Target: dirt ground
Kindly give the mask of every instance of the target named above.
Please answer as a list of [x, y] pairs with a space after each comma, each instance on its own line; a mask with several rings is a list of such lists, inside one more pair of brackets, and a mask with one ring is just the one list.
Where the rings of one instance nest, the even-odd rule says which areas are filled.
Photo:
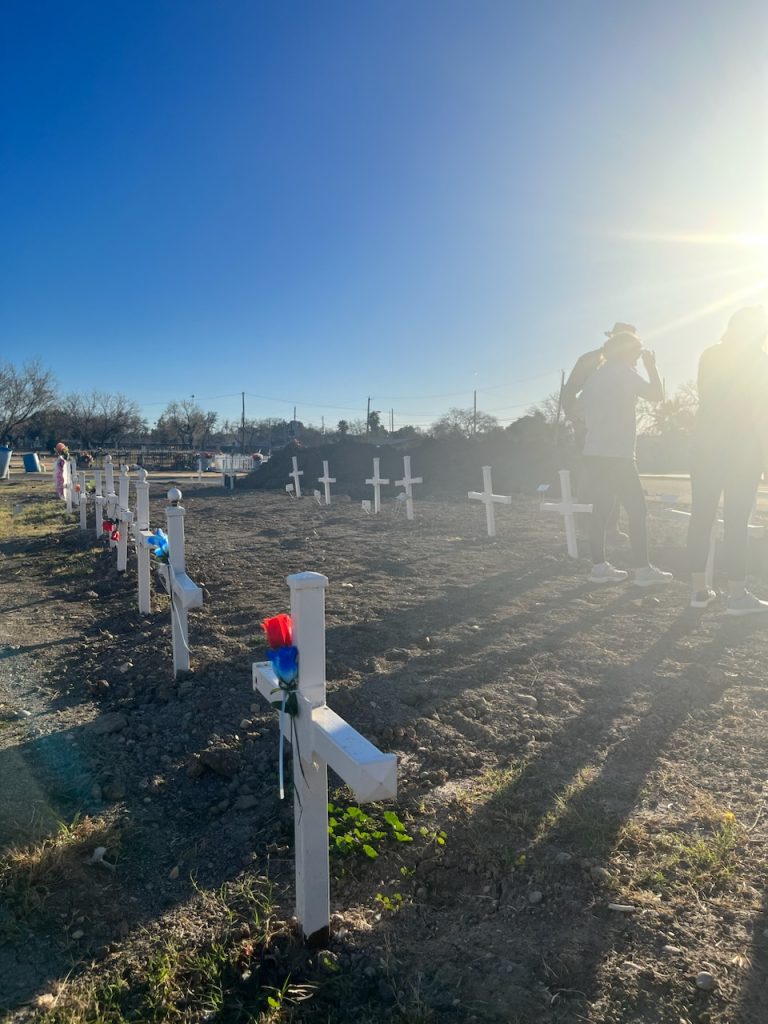
[[[650, 1024], [763, 1024], [768, 1018], [766, 652], [767, 622], [688, 612], [683, 566], [684, 525], [651, 506], [652, 561], [678, 575], [675, 584], [649, 593], [625, 585], [595, 588], [586, 583], [587, 563], [567, 559], [560, 517], [540, 513], [531, 495], [498, 509], [498, 537], [487, 539], [483, 508], [472, 502], [417, 501], [413, 523], [390, 501], [375, 518], [347, 499], [326, 508], [268, 491], [215, 491], [184, 484], [189, 575], [204, 587], [205, 605], [189, 617], [193, 673], [172, 680], [168, 599], [154, 592], [151, 616], [137, 614], [134, 564], [120, 577], [111, 555], [39, 486], [18, 478], [0, 487], [0, 1007], [6, 1021], [353, 1021]], [[399, 756], [397, 804], [364, 808], [374, 819], [363, 824], [343, 786], [334, 791], [335, 825], [332, 865], [333, 934], [325, 951], [303, 951], [292, 933], [292, 803], [277, 799], [277, 714], [251, 691], [251, 662], [264, 655], [259, 622], [288, 607], [287, 574], [309, 569], [327, 574], [328, 704], [374, 742]], [[761, 541], [752, 550], [756, 592], [767, 594]], [[152, 525], [162, 524], [162, 491], [154, 489]], [[396, 811], [404, 842], [384, 823], [386, 810]], [[360, 829], [378, 857], [365, 856]]]

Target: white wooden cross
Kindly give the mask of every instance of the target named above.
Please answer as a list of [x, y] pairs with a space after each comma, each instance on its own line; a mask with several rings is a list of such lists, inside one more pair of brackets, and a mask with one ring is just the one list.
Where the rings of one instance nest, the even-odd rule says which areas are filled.
[[403, 455], [404, 465], [404, 472], [403, 479], [395, 481], [395, 486], [404, 488], [405, 492], [406, 510], [407, 520], [413, 520], [414, 514], [412, 484], [423, 484], [423, 478], [419, 478], [411, 477], [411, 456]]
[[[114, 521], [117, 509], [118, 497], [115, 491], [114, 480], [114, 469], [112, 461], [112, 456], [108, 454], [104, 459], [106, 510], [106, 517]], [[110, 543], [110, 547], [114, 546], [114, 542], [109, 537]]]
[[[323, 574], [304, 572], [287, 577], [290, 592], [294, 642], [299, 651], [298, 712], [293, 718], [281, 712], [284, 735], [290, 739], [292, 723], [297, 737], [293, 747], [296, 902], [296, 915], [305, 938], [312, 943], [327, 941], [330, 922], [328, 807], [328, 765], [351, 788], [359, 803], [396, 797], [397, 761], [395, 754], [382, 753], [326, 705], [324, 593], [329, 581]], [[270, 702], [279, 704], [283, 697], [270, 662], [253, 664], [253, 688]]]
[[494, 503], [511, 504], [511, 496], [493, 494], [492, 484], [492, 467], [483, 465], [482, 469], [483, 477], [483, 492], [468, 491], [468, 499], [482, 501], [486, 506], [487, 528], [488, 536], [493, 538], [496, 534], [495, 515]]
[[151, 610], [151, 546], [148, 539], [153, 535], [149, 527], [149, 485], [147, 481], [148, 474], [145, 468], [139, 468], [137, 475], [137, 479], [135, 483], [136, 497], [136, 510], [132, 530], [136, 548], [138, 584], [138, 605], [140, 613], [149, 614]]
[[106, 504], [106, 500], [102, 492], [102, 470], [95, 469], [94, 472], [94, 501], [96, 522], [95, 523], [95, 536], [100, 539], [103, 535], [103, 521], [106, 516], [105, 508]]
[[86, 487], [86, 472], [83, 470], [78, 472], [79, 496], [78, 494], [79, 506], [79, 526], [81, 531], [87, 531], [87, 509], [88, 497]]
[[303, 471], [299, 470], [298, 467], [297, 456], [292, 456], [292, 472], [287, 474], [292, 477], [294, 481], [294, 494], [297, 499], [301, 497], [301, 486], [299, 478], [303, 475]]
[[327, 506], [331, 504], [330, 484], [336, 482], [336, 478], [330, 478], [329, 473], [329, 463], [325, 459], [323, 462], [323, 475], [317, 480], [324, 486], [324, 493], [325, 505]]
[[188, 631], [188, 609], [201, 607], [203, 603], [202, 589], [195, 584], [185, 572], [185, 545], [184, 522], [185, 510], [179, 503], [183, 493], [177, 488], [172, 488], [167, 492], [169, 505], [166, 509], [169, 563], [157, 565], [159, 575], [170, 598], [171, 612], [174, 676], [181, 671], [188, 671], [190, 667]]
[[572, 496], [570, 476], [570, 470], [559, 470], [561, 497], [561, 502], [541, 502], [541, 511], [548, 511], [557, 512], [563, 516], [564, 520], [568, 555], [576, 560], [579, 556], [578, 551], [575, 512], [592, 512], [592, 505], [575, 503]]
[[127, 565], [128, 535], [133, 522], [133, 514], [129, 508], [129, 496], [130, 478], [127, 465], [122, 464], [120, 468], [118, 498], [115, 516], [119, 527], [120, 540], [116, 542], [117, 550], [117, 571], [122, 572], [126, 571]]
[[373, 476], [364, 482], [368, 485], [372, 485], [374, 489], [374, 499], [373, 510], [374, 514], [378, 514], [381, 509], [381, 485], [387, 485], [390, 483], [389, 479], [380, 478], [380, 458], [376, 456], [373, 460]]
[[66, 505], [66, 509], [68, 513], [72, 513], [73, 509], [74, 493], [74, 477], [73, 468], [74, 460], [68, 455], [63, 461], [63, 494]]

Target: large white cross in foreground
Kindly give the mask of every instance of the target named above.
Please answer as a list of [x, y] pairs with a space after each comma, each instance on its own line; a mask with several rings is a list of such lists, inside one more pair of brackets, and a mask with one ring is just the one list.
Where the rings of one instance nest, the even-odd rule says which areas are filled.
[[298, 465], [297, 456], [292, 456], [292, 472], [288, 474], [294, 481], [294, 491], [296, 499], [301, 498], [301, 486], [299, 478], [303, 475], [303, 471], [298, 469]]
[[[352, 790], [359, 803], [395, 798], [397, 756], [381, 752], [326, 705], [324, 593], [329, 581], [324, 575], [310, 571], [288, 576], [294, 642], [299, 651], [298, 712], [292, 719], [297, 742], [293, 744], [296, 900], [296, 915], [305, 938], [314, 944], [326, 941], [330, 922], [328, 804], [327, 766], [331, 767]], [[253, 688], [271, 702], [279, 704], [283, 697], [270, 662], [253, 664]], [[280, 711], [285, 737], [291, 737], [291, 718]]]
[[174, 675], [190, 669], [190, 655], [188, 635], [188, 612], [190, 608], [201, 607], [203, 603], [202, 590], [186, 574], [185, 561], [184, 509], [179, 503], [183, 493], [177, 488], [171, 488], [168, 492], [169, 505], [166, 510], [169, 562], [165, 564], [158, 564], [158, 574], [170, 597], [171, 613]]
[[559, 474], [561, 490], [561, 502], [541, 502], [541, 511], [551, 511], [560, 513], [564, 519], [568, 555], [575, 559], [579, 558], [575, 516], [575, 512], [592, 512], [592, 505], [575, 503], [572, 496], [569, 470], [560, 470]]
[[404, 464], [404, 472], [403, 479], [395, 481], [395, 486], [404, 488], [406, 501], [406, 512], [408, 520], [413, 520], [414, 514], [412, 484], [423, 484], [423, 478], [419, 478], [411, 477], [411, 456], [403, 456]]
[[336, 482], [336, 478], [330, 478], [329, 473], [329, 462], [324, 460], [323, 463], [323, 475], [318, 480], [324, 487], [324, 497], [326, 506], [331, 504], [330, 488], [330, 484]]
[[494, 503], [511, 504], [511, 496], [497, 495], [493, 493], [492, 482], [492, 470], [490, 466], [482, 466], [483, 478], [483, 492], [468, 492], [468, 499], [481, 501], [486, 505], [487, 527], [488, 536], [493, 538], [496, 534], [495, 515]]
[[373, 460], [373, 475], [371, 479], [366, 479], [365, 484], [374, 486], [374, 506], [373, 508], [374, 514], [379, 514], [381, 507], [381, 485], [388, 485], [390, 481], [380, 477], [380, 458], [376, 456]]

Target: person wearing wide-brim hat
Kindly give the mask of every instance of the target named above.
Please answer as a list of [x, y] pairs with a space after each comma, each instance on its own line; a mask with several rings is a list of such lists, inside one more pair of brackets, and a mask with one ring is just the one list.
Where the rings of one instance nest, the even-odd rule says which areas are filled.
[[688, 537], [688, 553], [692, 587], [691, 608], [705, 608], [716, 600], [717, 594], [709, 587], [706, 572], [711, 536], [720, 499], [723, 494], [724, 559], [728, 582], [726, 614], [739, 616], [768, 611], [768, 602], [760, 600], [746, 589], [748, 542], [748, 526], [763, 469], [768, 465], [768, 418], [765, 410], [768, 397], [768, 356], [764, 350], [768, 334], [768, 315], [762, 306], [740, 308], [730, 319], [721, 341], [702, 352], [698, 370], [698, 391], [699, 403], [693, 434], [691, 470], [692, 503]]
[[[593, 506], [589, 531], [593, 567], [590, 578], [595, 583], [613, 582], [627, 579], [629, 573], [610, 564], [605, 557], [606, 524], [618, 499], [627, 511], [632, 558], [633, 583], [640, 587], [669, 582], [673, 575], [653, 566], [649, 563], [645, 498], [635, 462], [636, 427], [636, 402], [639, 397], [655, 403], [663, 399], [663, 386], [657, 370], [654, 354], [644, 348], [634, 325], [617, 321], [600, 350], [600, 363], [582, 386], [581, 400], [586, 428], [583, 458], [587, 496]], [[647, 380], [634, 369], [640, 357], [648, 375]]]

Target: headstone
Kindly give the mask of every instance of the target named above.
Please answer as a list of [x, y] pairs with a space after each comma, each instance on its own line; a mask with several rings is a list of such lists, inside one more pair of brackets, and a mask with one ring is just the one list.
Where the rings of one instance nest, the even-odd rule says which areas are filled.
[[379, 514], [381, 507], [381, 486], [390, 484], [389, 479], [380, 478], [380, 457], [373, 457], [373, 476], [364, 482], [368, 485], [373, 485], [374, 491], [373, 514]]
[[404, 488], [405, 494], [406, 514], [408, 520], [413, 520], [414, 516], [413, 495], [412, 488], [413, 484], [419, 484], [423, 483], [423, 478], [411, 477], [411, 457], [407, 455], [403, 457], [404, 463], [404, 472], [403, 479], [395, 481], [395, 486]]
[[323, 485], [324, 489], [325, 505], [331, 505], [330, 484], [336, 482], [336, 478], [330, 478], [329, 473], [329, 462], [323, 459], [323, 475], [317, 480]]
[[575, 559], [579, 558], [575, 514], [579, 512], [592, 512], [592, 505], [575, 503], [572, 496], [569, 470], [560, 470], [559, 474], [561, 490], [561, 502], [542, 502], [540, 508], [544, 511], [557, 512], [563, 516], [565, 527], [568, 556]]
[[[290, 739], [294, 728], [293, 761], [296, 898], [296, 915], [305, 938], [313, 944], [327, 939], [330, 922], [328, 808], [328, 765], [351, 788], [359, 802], [395, 798], [397, 762], [396, 755], [381, 752], [326, 705], [324, 593], [329, 581], [320, 573], [304, 572], [288, 577], [291, 599], [294, 642], [299, 651], [298, 712], [293, 718], [281, 712], [283, 733]], [[253, 664], [253, 687], [271, 703], [281, 703], [282, 697], [271, 663]]]
[[293, 478], [294, 483], [293, 484], [294, 492], [296, 499], [301, 498], [301, 486], [299, 477], [303, 475], [303, 471], [298, 469], [298, 465], [297, 456], [292, 456], [292, 472], [288, 475]]
[[494, 504], [511, 504], [511, 496], [493, 494], [492, 484], [492, 467], [483, 465], [482, 469], [483, 477], [483, 492], [468, 492], [468, 499], [481, 501], [485, 504], [487, 521], [487, 532], [489, 537], [496, 537], [495, 512]]
[[168, 492], [169, 505], [166, 509], [169, 560], [167, 564], [158, 564], [158, 573], [170, 598], [172, 627], [173, 661], [175, 675], [190, 668], [190, 654], [188, 632], [188, 612], [190, 608], [201, 607], [203, 603], [202, 591], [187, 575], [185, 565], [185, 546], [184, 523], [185, 509], [179, 504], [183, 493], [177, 488], [171, 488]]

